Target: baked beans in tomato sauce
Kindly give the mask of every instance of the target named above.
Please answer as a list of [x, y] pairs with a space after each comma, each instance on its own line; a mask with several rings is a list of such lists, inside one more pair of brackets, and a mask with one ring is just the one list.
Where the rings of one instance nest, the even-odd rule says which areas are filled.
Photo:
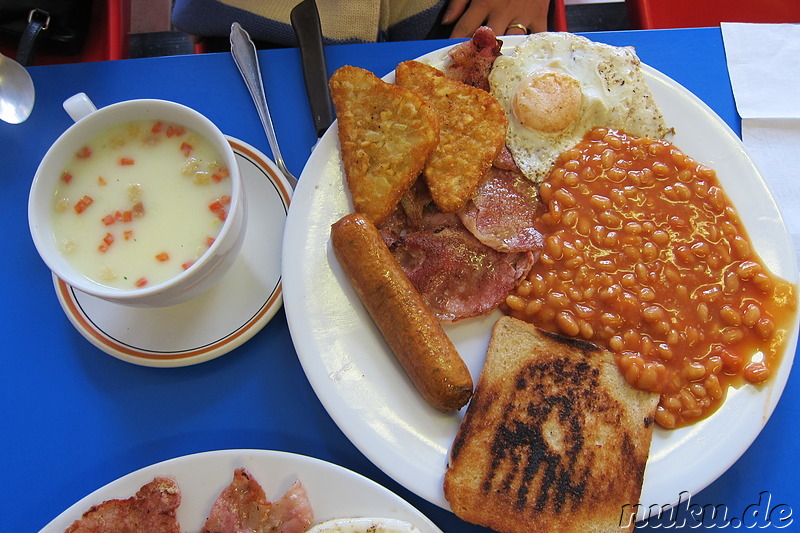
[[722, 189], [713, 170], [698, 163], [666, 141], [631, 136], [619, 131], [600, 128], [590, 131], [581, 143], [561, 155], [548, 178], [539, 186], [543, 209], [536, 228], [546, 237], [540, 260], [506, 299], [504, 311], [545, 329], [595, 342], [615, 353], [620, 371], [633, 387], [661, 394], [655, 421], [664, 428], [682, 427], [709, 416], [723, 403], [729, 386], [767, 381], [779, 363], [796, 316], [797, 287], [771, 273], [754, 251], [736, 211]]

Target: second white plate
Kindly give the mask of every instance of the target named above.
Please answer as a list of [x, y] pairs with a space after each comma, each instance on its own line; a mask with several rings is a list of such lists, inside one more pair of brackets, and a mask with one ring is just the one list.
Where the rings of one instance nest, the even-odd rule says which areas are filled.
[[262, 486], [269, 501], [277, 500], [297, 479], [305, 486], [314, 514], [316, 523], [335, 518], [369, 516], [402, 520], [413, 524], [424, 533], [442, 533], [439, 529], [418, 510], [389, 490], [361, 475], [334, 464], [306, 456], [284, 452], [263, 450], [220, 450], [175, 458], [140, 469], [116, 480], [81, 499], [48, 524], [40, 533], [61, 533], [93, 505], [112, 499], [125, 499], [135, 494], [139, 488], [157, 476], [166, 476], [175, 480], [181, 489], [181, 503], [176, 514], [182, 531], [199, 531], [203, 526], [210, 510], [222, 491], [232, 480], [234, 469], [241, 467], [246, 468]]

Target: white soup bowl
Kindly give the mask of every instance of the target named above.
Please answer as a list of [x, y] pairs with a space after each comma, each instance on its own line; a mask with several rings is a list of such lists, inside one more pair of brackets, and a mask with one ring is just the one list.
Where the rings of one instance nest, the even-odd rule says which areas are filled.
[[[75, 122], [51, 146], [40, 163], [31, 187], [28, 208], [29, 227], [36, 249], [45, 263], [56, 276], [78, 291], [115, 303], [142, 307], [174, 305], [191, 299], [210, 288], [225, 275], [238, 256], [244, 238], [246, 222], [246, 208], [242, 180], [233, 150], [223, 133], [207, 118], [193, 109], [177, 103], [162, 100], [142, 99], [125, 101], [97, 109], [84, 93], [80, 93], [64, 102], [64, 107]], [[108, 286], [90, 278], [76, 269], [60, 251], [53, 230], [54, 194], [61, 175], [70, 158], [88, 141], [113, 126], [144, 119], [161, 120], [182, 125], [208, 140], [220, 155], [223, 163], [230, 171], [231, 199], [226, 218], [213, 243], [192, 265], [177, 275], [163, 282], [139, 288], [122, 289]]]

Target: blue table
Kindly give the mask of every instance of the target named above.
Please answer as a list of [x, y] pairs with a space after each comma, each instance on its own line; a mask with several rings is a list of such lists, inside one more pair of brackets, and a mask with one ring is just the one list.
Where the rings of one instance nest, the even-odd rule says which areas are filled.
[[[0, 530], [11, 532], [36, 531], [84, 495], [129, 472], [166, 459], [202, 451], [233, 448], [256, 448], [289, 451], [328, 460], [370, 477], [410, 501], [447, 532], [484, 531], [415, 496], [378, 470], [348, 441], [326, 413], [307, 382], [297, 358], [282, 310], [249, 342], [225, 356], [197, 366], [172, 369], [145, 368], [122, 362], [96, 349], [75, 330], [64, 315], [55, 296], [50, 273], [36, 253], [27, 229], [27, 196], [33, 173], [49, 145], [72, 123], [60, 104], [74, 93], [85, 91], [99, 107], [131, 98], [161, 98], [181, 102], [205, 114], [225, 132], [270, 153], [252, 102], [228, 53], [30, 68], [37, 90], [36, 108], [28, 121], [16, 126], [0, 123], [0, 179], [7, 194], [0, 214], [6, 242], [1, 265], [6, 294], [2, 333], [0, 470], [5, 479], [0, 500]], [[755, 510], [762, 492], [769, 491], [772, 506], [783, 504], [800, 509], [799, 467], [794, 454], [800, 443], [795, 424], [800, 417], [800, 385], [795, 371], [772, 418], [750, 449], [719, 479], [691, 500], [700, 505], [725, 505], [735, 517]], [[591, 38], [616, 45], [634, 45], [643, 61], [670, 76], [705, 101], [737, 132], [741, 130], [731, 91], [719, 28], [638, 32], [595, 33]], [[315, 139], [303, 85], [297, 49], [260, 51], [262, 69], [279, 139], [290, 170], [299, 176]], [[327, 49], [330, 70], [351, 63], [384, 75], [399, 63], [450, 43], [425, 41], [331, 47]]]

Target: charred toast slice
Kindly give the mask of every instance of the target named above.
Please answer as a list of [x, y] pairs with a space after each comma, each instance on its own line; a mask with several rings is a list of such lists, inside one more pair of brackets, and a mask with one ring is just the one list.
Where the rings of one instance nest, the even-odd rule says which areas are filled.
[[444, 493], [454, 512], [463, 519], [504, 533], [548, 531], [568, 532], [629, 531], [634, 527], [628, 511], [638, 502], [651, 441], [658, 395], [635, 390], [622, 378], [611, 353], [592, 344], [549, 333], [512, 317], [502, 317], [495, 325], [481, 376], [452, 446], [450, 462], [444, 481]]

